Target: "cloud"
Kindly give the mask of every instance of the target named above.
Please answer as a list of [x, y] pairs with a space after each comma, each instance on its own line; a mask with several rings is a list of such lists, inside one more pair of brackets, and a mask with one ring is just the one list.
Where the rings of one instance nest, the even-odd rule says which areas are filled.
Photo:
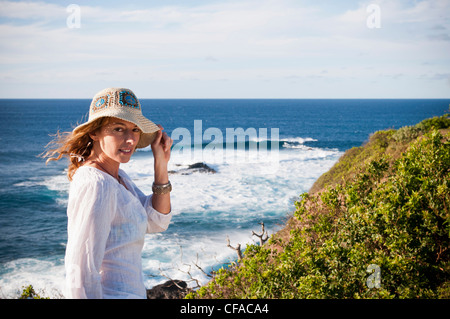
[[59, 5], [42, 2], [22, 1], [24, 2], [10, 1], [0, 1], [0, 8], [1, 6], [0, 15], [1, 18], [17, 19], [26, 20], [50, 20], [61, 17], [66, 15], [66, 7], [61, 6]]
[[439, 41], [450, 41], [450, 35], [447, 33], [443, 33], [439, 34], [433, 34], [429, 35], [429, 39]]
[[[58, 85], [69, 83], [79, 90], [83, 82], [102, 83], [119, 79], [128, 83], [149, 83], [158, 80], [162, 83], [177, 83], [182, 87], [190, 79], [212, 83], [226, 78], [231, 87], [242, 85], [241, 80], [258, 86], [262, 80], [269, 80], [280, 87], [280, 92], [285, 92], [284, 81], [320, 81], [360, 79], [362, 83], [388, 78], [404, 81], [424, 73], [450, 72], [449, 60], [448, 19], [443, 13], [450, 11], [449, 1], [363, 1], [350, 6], [334, 5], [327, 9], [319, 2], [302, 2], [290, 0], [249, 0], [245, 1], [227, 1], [190, 5], [186, 1], [179, 5], [151, 4], [144, 3], [138, 7], [109, 5], [94, 1], [81, 6], [81, 29], [69, 29], [66, 24], [68, 13], [65, 6], [51, 3], [2, 1], [0, 15], [0, 83], [30, 83], [41, 81]], [[366, 21], [368, 16], [367, 5], [377, 3], [381, 10], [381, 29], [368, 29]], [[0, 91], [0, 96], [6, 94], [9, 89], [5, 86]], [[438, 61], [431, 64], [423, 64], [422, 61]]]
[[[294, 9], [277, 5], [273, 2], [247, 1], [248, 2], [224, 3], [191, 7], [177, 6], [161, 7], [139, 10], [123, 10], [119, 8], [103, 8], [92, 6], [81, 6], [81, 19], [82, 27], [78, 30], [69, 30], [65, 24], [65, 19], [68, 15], [64, 7], [39, 2], [32, 5], [10, 2], [2, 2], [8, 10], [3, 11], [3, 17], [24, 19], [33, 17], [27, 25], [11, 23], [2, 24], [1, 38], [9, 40], [3, 44], [4, 52], [10, 52], [5, 43], [13, 43], [13, 47], [20, 49], [19, 41], [14, 41], [15, 38], [33, 48], [28, 54], [45, 56], [49, 55], [68, 56], [60, 53], [63, 50], [73, 57], [75, 51], [85, 51], [77, 57], [98, 57], [98, 52], [104, 52], [105, 57], [122, 56], [127, 51], [134, 55], [138, 51], [150, 58], [178, 57], [189, 58], [207, 55], [244, 58], [258, 56], [282, 57], [288, 52], [290, 47], [300, 44], [299, 39], [305, 35], [305, 31], [315, 27], [308, 16], [311, 10], [299, 7]], [[53, 28], [47, 27], [51, 21]], [[46, 55], [40, 49], [46, 49]]]

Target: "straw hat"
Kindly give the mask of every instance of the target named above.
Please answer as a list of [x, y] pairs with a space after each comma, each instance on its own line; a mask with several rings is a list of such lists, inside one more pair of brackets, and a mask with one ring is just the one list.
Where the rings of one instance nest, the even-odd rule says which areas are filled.
[[151, 144], [156, 136], [156, 132], [159, 132], [159, 127], [151, 121], [142, 115], [141, 105], [134, 93], [130, 90], [125, 88], [107, 88], [97, 93], [94, 97], [91, 103], [90, 108], [88, 121], [76, 127], [73, 131], [73, 133], [91, 123], [95, 120], [102, 117], [115, 117], [132, 123], [138, 126], [142, 133], [136, 148], [142, 148]]

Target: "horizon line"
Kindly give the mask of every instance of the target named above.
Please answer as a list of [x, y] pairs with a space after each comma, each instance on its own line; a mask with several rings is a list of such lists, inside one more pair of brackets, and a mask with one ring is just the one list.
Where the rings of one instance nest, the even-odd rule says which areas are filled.
[[[315, 98], [311, 97], [299, 98], [288, 97], [284, 98], [259, 98], [255, 97], [239, 98], [225, 98], [221, 97], [207, 98], [196, 98], [178, 97], [174, 98], [166, 97], [168, 98], [146, 97], [139, 97], [138, 100], [427, 100], [438, 99], [443, 100], [450, 99], [450, 97], [394, 97], [396, 98], [388, 97], [366, 97], [362, 98], [356, 97], [322, 98]], [[74, 98], [45, 97], [0, 97], [0, 100], [92, 100], [92, 98], [86, 98], [82, 97]]]

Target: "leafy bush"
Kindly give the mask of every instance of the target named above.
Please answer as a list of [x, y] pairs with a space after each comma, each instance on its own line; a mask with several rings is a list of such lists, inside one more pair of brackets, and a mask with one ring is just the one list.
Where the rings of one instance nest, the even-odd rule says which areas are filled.
[[414, 126], [406, 126], [396, 130], [392, 130], [379, 131], [372, 134], [366, 144], [360, 147], [354, 147], [346, 151], [344, 155], [339, 160], [330, 170], [318, 178], [311, 188], [310, 193], [314, 193], [319, 191], [328, 186], [333, 186], [354, 177], [356, 171], [361, 168], [364, 164], [372, 160], [380, 154], [385, 153], [390, 155], [395, 158], [405, 151], [411, 141], [424, 134], [432, 129], [446, 129], [450, 128], [450, 119], [448, 115], [426, 119]]
[[450, 127], [450, 118], [447, 114], [443, 116], [438, 116], [431, 118], [423, 120], [423, 121], [416, 125], [416, 127], [422, 131], [429, 131], [432, 129], [445, 129]]
[[321, 175], [311, 188], [310, 193], [314, 193], [321, 190], [326, 187], [341, 183], [346, 180], [351, 179], [356, 173], [359, 168], [367, 162], [371, 160], [379, 154], [387, 152], [392, 140], [392, 137], [395, 131], [393, 130], [386, 131], [378, 131], [371, 135], [368, 142], [364, 146], [358, 147], [354, 147], [346, 151], [344, 155], [339, 160], [329, 171]]
[[418, 137], [421, 131], [421, 129], [416, 126], [405, 126], [396, 131], [394, 135], [393, 136], [394, 139], [398, 142], [410, 141]]
[[[244, 257], [239, 266], [220, 270], [209, 284], [190, 294], [187, 298], [448, 298], [450, 289], [449, 237], [450, 231], [450, 150], [449, 133], [444, 137], [439, 131], [434, 130], [416, 139], [402, 155], [394, 158], [384, 152], [373, 154], [352, 180], [326, 188], [319, 192], [302, 194], [296, 204], [296, 210], [292, 221], [288, 238], [274, 235], [265, 246], [252, 245], [247, 247]], [[426, 122], [423, 127], [428, 127], [431, 122]], [[388, 146], [380, 143], [382, 149]], [[433, 120], [433, 124], [442, 122]]]
[[394, 133], [393, 138], [398, 142], [404, 142], [404, 141], [408, 142], [418, 137], [421, 132], [427, 132], [433, 129], [446, 129], [450, 127], [450, 118], [446, 115], [442, 116], [426, 119], [414, 126], [406, 126], [401, 128]]
[[40, 294], [36, 293], [32, 285], [30, 285], [26, 287], [23, 287], [23, 290], [21, 296], [20, 295], [19, 299], [50, 299], [47, 297], [41, 297]]

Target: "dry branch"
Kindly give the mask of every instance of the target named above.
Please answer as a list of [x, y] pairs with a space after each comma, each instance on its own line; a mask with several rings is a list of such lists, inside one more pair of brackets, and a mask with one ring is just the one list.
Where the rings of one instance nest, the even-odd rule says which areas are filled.
[[231, 246], [230, 241], [228, 235], [227, 238], [227, 247], [228, 247], [236, 251], [238, 256], [238, 261], [239, 261], [243, 258], [241, 250], [241, 245], [239, 244], [238, 243], [236, 247]]
[[261, 234], [258, 234], [253, 231], [252, 230], [252, 235], [257, 236], [259, 239], [260, 237], [260, 244], [261, 246], [267, 241], [269, 237], [267, 231], [265, 230], [265, 226], [263, 222], [258, 223], [261, 225]]

